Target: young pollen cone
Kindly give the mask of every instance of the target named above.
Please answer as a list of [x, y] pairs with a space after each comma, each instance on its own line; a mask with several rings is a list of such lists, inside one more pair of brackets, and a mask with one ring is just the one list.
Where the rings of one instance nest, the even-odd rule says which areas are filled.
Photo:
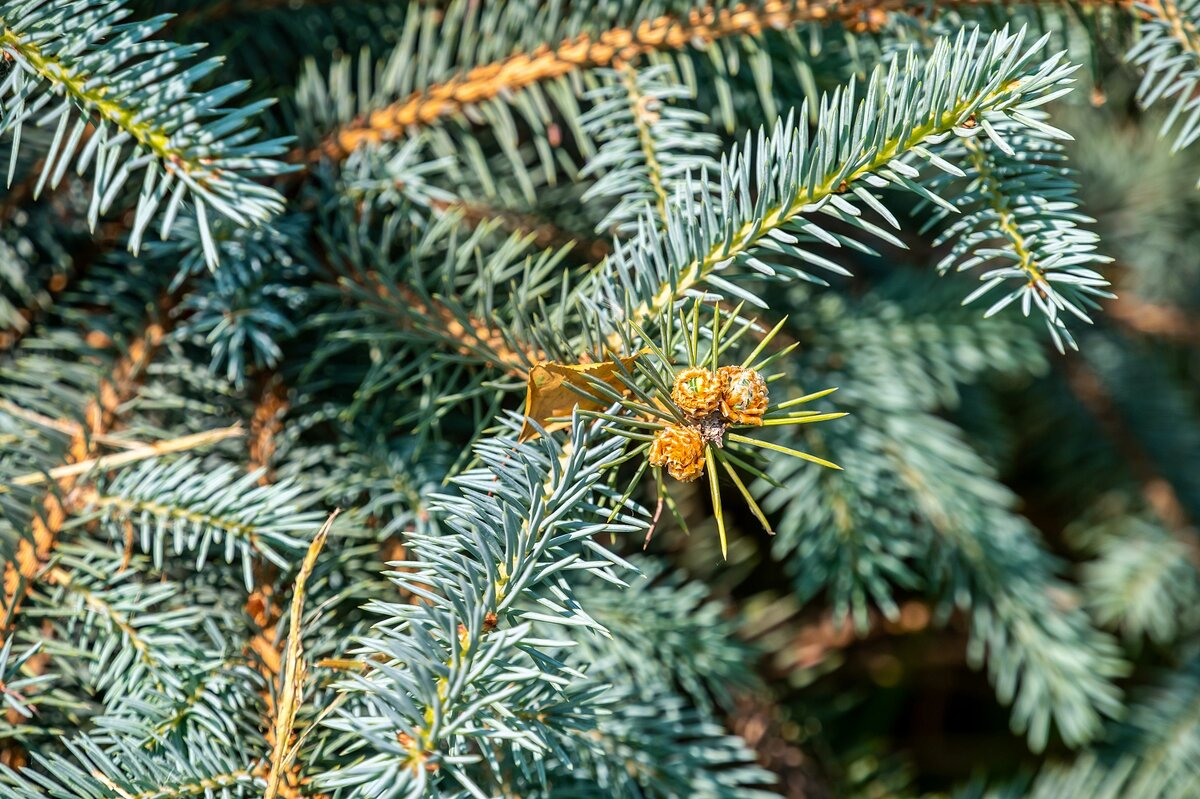
[[720, 406], [722, 395], [722, 383], [718, 376], [707, 369], [700, 367], [691, 367], [681, 372], [676, 378], [671, 394], [673, 402], [687, 414], [693, 417], [704, 417], [716, 410]]
[[758, 372], [738, 366], [724, 366], [717, 371], [722, 389], [720, 408], [723, 415], [732, 423], [739, 424], [760, 425], [769, 403], [767, 384]]
[[669, 474], [677, 480], [684, 482], [693, 481], [703, 473], [705, 465], [705, 445], [700, 435], [694, 428], [674, 425], [662, 428], [656, 435], [649, 449], [649, 463], [657, 467], [666, 467]]

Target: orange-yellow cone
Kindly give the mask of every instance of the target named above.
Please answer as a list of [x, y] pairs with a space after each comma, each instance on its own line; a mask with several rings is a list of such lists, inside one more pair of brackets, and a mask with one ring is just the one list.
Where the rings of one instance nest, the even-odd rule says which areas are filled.
[[694, 428], [674, 425], [661, 429], [656, 435], [649, 449], [649, 461], [653, 466], [666, 467], [668, 472], [673, 478], [685, 482], [693, 481], [703, 473], [705, 465], [705, 445], [700, 435]]

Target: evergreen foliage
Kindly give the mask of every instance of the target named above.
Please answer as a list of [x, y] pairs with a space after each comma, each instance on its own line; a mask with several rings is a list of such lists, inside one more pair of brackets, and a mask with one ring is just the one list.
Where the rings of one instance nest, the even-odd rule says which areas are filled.
[[616, 797], [1186, 797], [1200, 794], [1200, 321], [1200, 263], [1195, 259], [1200, 3], [593, 0], [570, 2], [0, 0], [0, 139], [9, 156], [0, 216], [0, 697], [0, 793], [22, 799]]

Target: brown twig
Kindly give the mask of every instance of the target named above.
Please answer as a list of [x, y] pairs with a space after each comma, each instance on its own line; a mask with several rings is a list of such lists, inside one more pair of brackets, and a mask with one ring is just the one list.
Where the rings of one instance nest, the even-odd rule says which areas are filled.
[[335, 508], [311, 543], [296, 579], [290, 606], [289, 629], [278, 701], [272, 726], [273, 748], [269, 763], [267, 787], [263, 799], [274, 799], [279, 795], [294, 759], [294, 751], [289, 758], [289, 747], [298, 710], [303, 701], [304, 685], [309, 670], [303, 660], [302, 631], [302, 619], [306, 584], [338, 512]]
[[[459, 314], [435, 297], [421, 294], [405, 285], [400, 285], [384, 279], [374, 270], [363, 271], [350, 267], [341, 273], [326, 262], [327, 270], [338, 286], [351, 298], [377, 305], [390, 313], [396, 308], [404, 308], [403, 313], [398, 316], [398, 321], [407, 328], [419, 325], [435, 332], [438, 339], [455, 341], [454, 349], [457, 353], [482, 360], [485, 364], [499, 369], [512, 376], [525, 380], [531, 365], [546, 360], [546, 355], [540, 351], [521, 352], [511, 347], [503, 335], [485, 320]], [[336, 279], [339, 274], [344, 275], [344, 279]]]
[[[12, 416], [42, 427], [56, 431], [72, 437], [85, 434], [82, 425], [74, 421], [63, 419], [55, 419], [36, 412], [25, 409], [15, 403], [5, 399], [0, 399], [0, 411]], [[93, 436], [96, 442], [111, 447], [123, 449], [136, 449], [147, 445], [142, 442], [124, 439], [104, 434]]]
[[647, 549], [653, 535], [660, 520], [664, 504], [664, 499], [662, 495], [659, 495], [654, 512], [643, 542], [643, 552]]
[[727, 9], [699, 8], [684, 16], [663, 16], [640, 23], [636, 28], [614, 28], [595, 36], [581, 35], [553, 46], [544, 46], [530, 53], [521, 53], [473, 69], [352, 122], [331, 134], [318, 149], [309, 154], [309, 161], [325, 156], [339, 161], [364, 143], [385, 141], [403, 136], [407, 128], [428, 124], [499, 95], [581, 70], [629, 63], [650, 52], [703, 46], [719, 39], [737, 36], [756, 36], [769, 29], [784, 29], [809, 21], [837, 21], [877, 27], [889, 13], [912, 4], [907, 0], [831, 0], [824, 2], [790, 2], [786, 0], [770, 0], [760, 5], [742, 4]]
[[[93, 471], [104, 471], [167, 454], [182, 452], [205, 446], [235, 436], [243, 435], [244, 431], [239, 425], [231, 426], [142, 445], [122, 453], [97, 457], [60, 466], [45, 472], [33, 472], [21, 475], [9, 481], [10, 486], [29, 486], [75, 478]], [[0, 486], [0, 493], [6, 491], [6, 487]]]
[[486, 322], [472, 317], [462, 319], [449, 308], [433, 298], [423, 299], [414, 291], [406, 286], [389, 287], [382, 282], [376, 280], [375, 285], [381, 297], [393, 291], [415, 317], [423, 317], [428, 320], [427, 325], [439, 331], [439, 337], [446, 333], [450, 339], [459, 342], [455, 348], [459, 354], [486, 358], [488, 366], [495, 367], [514, 377], [527, 378], [530, 365], [546, 360], [546, 355], [540, 351], [521, 352], [511, 347], [505, 337]]
[[264, 470], [259, 480], [261, 485], [269, 484], [274, 478], [272, 464], [276, 447], [275, 438], [283, 427], [283, 417], [289, 409], [289, 404], [287, 387], [278, 374], [271, 372], [260, 378], [261, 387], [258, 400], [255, 404], [250, 423], [248, 470], [253, 471]]

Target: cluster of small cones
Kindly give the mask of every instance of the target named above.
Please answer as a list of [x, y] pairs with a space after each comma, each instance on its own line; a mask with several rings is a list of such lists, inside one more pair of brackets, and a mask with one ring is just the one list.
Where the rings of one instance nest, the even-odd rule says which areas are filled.
[[650, 447], [649, 458], [651, 465], [665, 467], [673, 478], [685, 482], [697, 479], [705, 469], [705, 451], [707, 444], [723, 447], [725, 430], [731, 425], [760, 425], [769, 402], [766, 382], [757, 371], [738, 366], [724, 366], [713, 372], [702, 367], [690, 367], [677, 375], [672, 391], [672, 399], [687, 418], [687, 423], [666, 426], [657, 433]]

